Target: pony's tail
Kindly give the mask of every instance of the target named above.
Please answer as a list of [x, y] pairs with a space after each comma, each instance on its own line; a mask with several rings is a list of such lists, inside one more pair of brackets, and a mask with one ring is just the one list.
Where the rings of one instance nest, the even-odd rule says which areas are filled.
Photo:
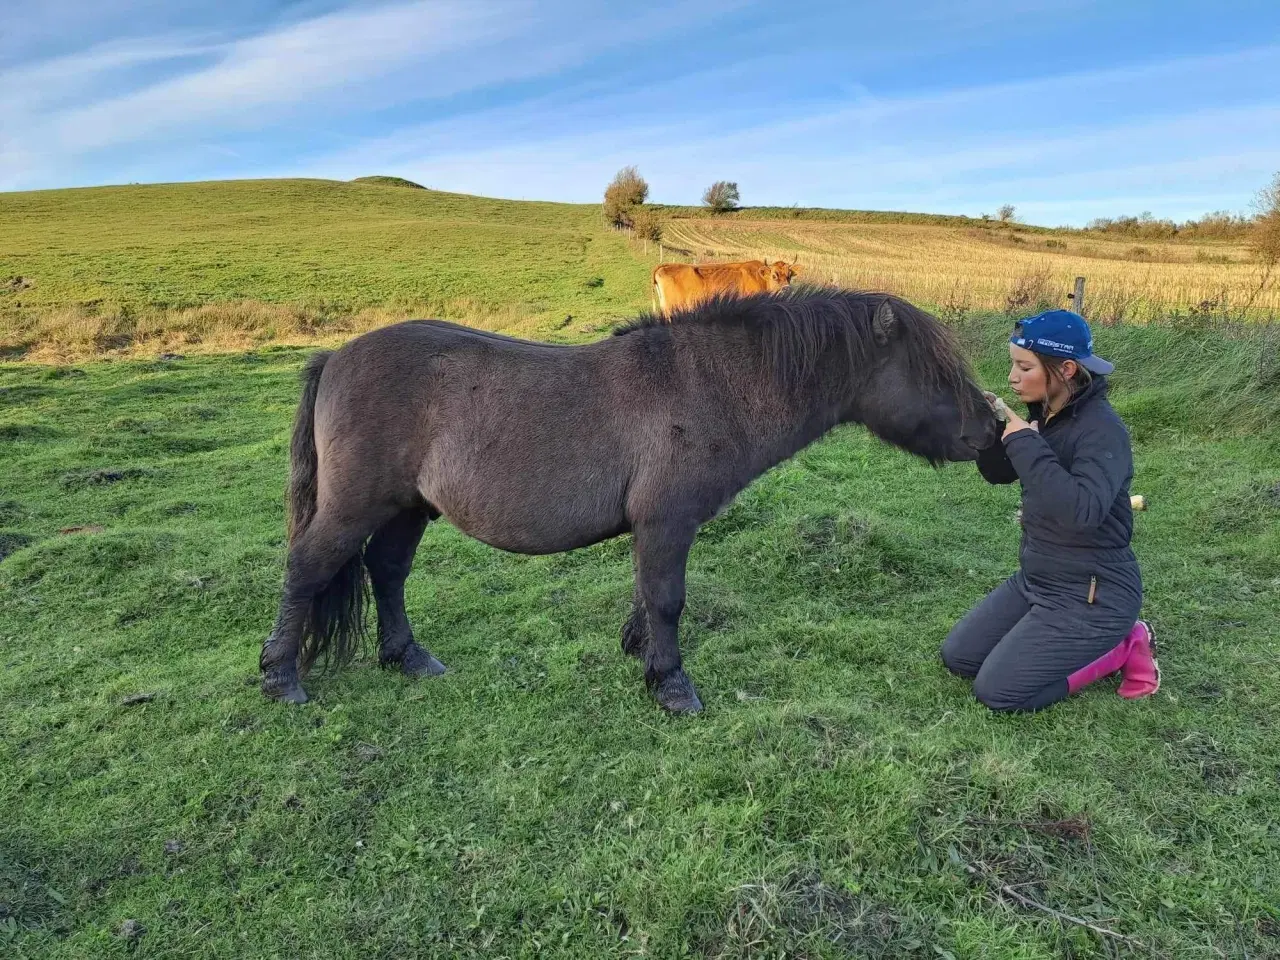
[[[319, 659], [340, 664], [350, 661], [361, 646], [366, 634], [365, 614], [368, 598], [368, 581], [363, 559], [363, 550], [358, 550], [338, 571], [327, 584], [313, 597], [302, 635], [299, 662], [304, 673]], [[315, 442], [315, 404], [324, 367], [332, 355], [332, 351], [320, 351], [311, 357], [304, 370], [302, 394], [295, 419], [290, 449], [291, 466], [288, 500], [288, 539], [291, 549], [306, 531], [315, 517], [317, 505], [318, 460]]]
[[325, 366], [332, 355], [332, 351], [319, 351], [310, 357], [303, 371], [303, 390], [295, 417], [290, 447], [290, 476], [288, 494], [288, 512], [287, 529], [288, 542], [291, 547], [311, 523], [316, 511], [318, 462], [314, 433], [315, 419], [315, 405], [321, 377]]

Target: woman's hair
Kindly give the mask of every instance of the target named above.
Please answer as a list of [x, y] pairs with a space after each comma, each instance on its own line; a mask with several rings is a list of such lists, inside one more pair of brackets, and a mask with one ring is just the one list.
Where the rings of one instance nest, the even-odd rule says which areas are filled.
[[1068, 359], [1037, 353], [1037, 358], [1043, 366], [1049, 381], [1058, 383], [1065, 387], [1069, 399], [1088, 387], [1092, 380], [1091, 373], [1077, 362], [1075, 375], [1070, 380], [1066, 377], [1064, 368]]

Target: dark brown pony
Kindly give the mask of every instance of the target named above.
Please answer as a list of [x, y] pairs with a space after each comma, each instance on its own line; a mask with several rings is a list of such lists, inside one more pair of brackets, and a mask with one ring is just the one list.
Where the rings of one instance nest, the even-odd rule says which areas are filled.
[[445, 667], [415, 641], [405, 611], [403, 587], [424, 528], [440, 516], [482, 542], [520, 554], [564, 552], [631, 531], [635, 572], [633, 611], [621, 634], [624, 652], [644, 659], [646, 682], [661, 706], [673, 711], [699, 711], [698, 693], [682, 669], [676, 629], [685, 603], [685, 561], [698, 530], [755, 478], [844, 422], [861, 422], [874, 434], [930, 461], [969, 460], [997, 438], [997, 424], [948, 332], [937, 320], [902, 300], [877, 294], [795, 287], [784, 292], [713, 300], [675, 315], [674, 324], [645, 316], [600, 341], [580, 346], [555, 346], [518, 340], [439, 321], [411, 321], [373, 331], [309, 361], [291, 445], [289, 548], [285, 586], [277, 620], [259, 658], [264, 694], [298, 704], [307, 699], [298, 677], [320, 657], [348, 660], [363, 634], [366, 575], [377, 607], [380, 662], [415, 677], [441, 673]]

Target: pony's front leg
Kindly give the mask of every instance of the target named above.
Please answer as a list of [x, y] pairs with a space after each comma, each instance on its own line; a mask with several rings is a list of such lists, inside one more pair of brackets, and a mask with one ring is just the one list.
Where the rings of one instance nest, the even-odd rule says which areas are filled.
[[678, 642], [678, 626], [685, 602], [685, 572], [688, 555], [697, 527], [685, 529], [654, 525], [634, 528], [634, 545], [637, 593], [643, 602], [649, 640], [644, 652], [646, 684], [661, 706], [672, 712], [689, 713], [702, 711], [702, 704], [692, 683], [683, 671]]

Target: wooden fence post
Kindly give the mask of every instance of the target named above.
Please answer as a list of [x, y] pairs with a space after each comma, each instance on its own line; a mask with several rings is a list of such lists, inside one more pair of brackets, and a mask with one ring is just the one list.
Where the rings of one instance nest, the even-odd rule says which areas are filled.
[[1083, 317], [1084, 311], [1085, 277], [1077, 276], [1074, 282], [1074, 292], [1068, 295], [1072, 302], [1072, 311]]

